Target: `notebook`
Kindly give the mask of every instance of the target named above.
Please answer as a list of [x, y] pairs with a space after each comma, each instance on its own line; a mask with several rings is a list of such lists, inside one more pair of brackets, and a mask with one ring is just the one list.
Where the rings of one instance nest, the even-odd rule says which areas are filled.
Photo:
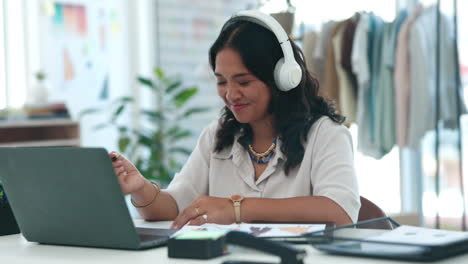
[[0, 148], [0, 179], [9, 197], [10, 204], [23, 236], [29, 241], [47, 244], [125, 249], [142, 249], [165, 245], [170, 236], [178, 230], [163, 229], [135, 228], [107, 152], [104, 148], [44, 147], [20, 147], [16, 148]]

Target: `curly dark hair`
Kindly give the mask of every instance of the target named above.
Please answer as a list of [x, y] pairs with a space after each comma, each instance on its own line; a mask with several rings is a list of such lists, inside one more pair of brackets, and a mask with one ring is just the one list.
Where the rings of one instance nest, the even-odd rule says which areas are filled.
[[[303, 72], [300, 84], [295, 88], [286, 92], [279, 90], [274, 80], [274, 68], [278, 60], [283, 57], [283, 52], [275, 35], [269, 30], [253, 22], [236, 20], [227, 22], [209, 50], [209, 62], [214, 72], [216, 67], [215, 63], [217, 54], [224, 48], [230, 48], [238, 52], [245, 66], [251, 73], [262, 81], [271, 89], [272, 97], [268, 110], [273, 115], [275, 128], [282, 143], [281, 150], [286, 158], [284, 168], [286, 174], [302, 162], [305, 150], [303, 145], [307, 140], [307, 135], [312, 124], [323, 116], [327, 116], [336, 123], [343, 123], [345, 118], [337, 113], [334, 105], [318, 95], [319, 84], [306, 68], [303, 54], [299, 47], [291, 40], [295, 58]], [[249, 124], [245, 124], [238, 122], [229, 108], [225, 106], [222, 110], [222, 115], [220, 119], [220, 128], [216, 134], [215, 152], [219, 152], [232, 145], [236, 134], [241, 133], [238, 142], [246, 148], [252, 136], [252, 130]]]

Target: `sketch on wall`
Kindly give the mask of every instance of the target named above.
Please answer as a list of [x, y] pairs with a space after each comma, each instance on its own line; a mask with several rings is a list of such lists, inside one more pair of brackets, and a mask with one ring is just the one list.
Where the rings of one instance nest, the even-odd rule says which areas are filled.
[[[76, 119], [79, 113], [86, 109], [103, 106], [113, 99], [128, 93], [130, 80], [127, 20], [127, 0], [62, 0], [60, 1], [49, 1], [49, 7], [47, 12], [42, 10], [40, 17], [41, 57], [42, 68], [46, 75], [49, 86], [49, 100], [55, 102], [59, 101], [65, 102], [73, 119]], [[103, 146], [109, 148], [115, 148], [114, 130], [106, 129], [96, 131], [93, 127], [106, 117], [96, 115], [80, 121], [82, 144], [86, 146]]]
[[118, 60], [120, 64], [126, 64], [127, 57], [123, 57], [126, 51], [119, 50], [119, 45], [109, 45], [113, 43], [125, 42], [121, 36], [121, 23], [119, 19], [119, 11], [109, 1], [99, 2], [87, 1], [53, 2], [52, 13], [42, 16], [43, 44], [44, 69], [48, 77], [54, 99], [67, 101], [68, 97], [74, 99], [70, 101], [71, 112], [76, 112], [109, 99], [112, 92], [109, 87], [112, 78], [111, 74], [119, 75], [123, 73], [115, 72], [111, 67], [113, 61]]

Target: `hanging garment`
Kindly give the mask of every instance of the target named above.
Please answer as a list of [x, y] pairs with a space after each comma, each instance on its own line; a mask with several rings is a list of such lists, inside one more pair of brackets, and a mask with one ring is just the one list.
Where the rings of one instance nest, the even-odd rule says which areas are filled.
[[[421, 140], [427, 131], [435, 129], [435, 110], [436, 112], [435, 99], [439, 100], [440, 108], [440, 115], [439, 120], [449, 121], [449, 123], [456, 124], [458, 118], [456, 108], [457, 104], [456, 97], [458, 64], [453, 51], [456, 48], [454, 38], [452, 25], [449, 20], [445, 15], [441, 14], [440, 21], [440, 65], [436, 65], [436, 29], [436, 22], [437, 8], [434, 6], [426, 8], [416, 20], [410, 30], [410, 37], [409, 41], [411, 74], [410, 81], [411, 86], [410, 95], [410, 111], [408, 127], [408, 146], [414, 148], [419, 148]], [[440, 81], [439, 98], [436, 98], [436, 71], [439, 71]], [[462, 113], [466, 112], [463, 101], [461, 104], [463, 106]]]
[[334, 49], [335, 64], [338, 81], [338, 95], [340, 103], [340, 108], [341, 112], [346, 118], [345, 123], [348, 127], [356, 121], [356, 115], [357, 99], [353, 85], [352, 81], [344, 68], [341, 63], [342, 59], [342, 47], [344, 36], [344, 32], [348, 24], [354, 23], [353, 19], [347, 19], [343, 24], [338, 30], [332, 39], [333, 51]]
[[352, 68], [357, 77], [358, 85], [357, 108], [357, 123], [359, 127], [358, 136], [357, 149], [364, 154], [372, 152], [372, 145], [370, 144], [369, 125], [369, 115], [366, 114], [367, 108], [367, 95], [369, 87], [370, 76], [369, 67], [369, 62], [367, 54], [368, 46], [368, 33], [370, 29], [369, 14], [364, 12], [360, 17], [360, 19], [356, 27], [351, 56]]
[[329, 21], [323, 25], [319, 36], [315, 46], [314, 52], [313, 67], [317, 76], [318, 82], [322, 85], [324, 78], [324, 70], [325, 64], [328, 48], [328, 42], [330, 38], [331, 31], [337, 22], [333, 21]]
[[382, 42], [385, 25], [383, 19], [371, 13], [370, 16], [371, 29], [369, 32], [369, 57], [370, 79], [370, 84], [368, 92], [368, 107], [370, 135], [371, 144], [374, 148], [372, 157], [379, 159], [384, 155], [379, 146], [377, 130], [377, 101], [379, 86], [378, 82], [380, 78], [380, 67], [382, 56]]
[[393, 79], [394, 71], [395, 46], [397, 33], [407, 16], [407, 11], [405, 10], [398, 13], [394, 21], [385, 25], [382, 44], [382, 56], [380, 66], [380, 74], [378, 82], [378, 89], [376, 93], [376, 131], [377, 143], [381, 151], [384, 155], [390, 152], [396, 143], [396, 130], [395, 119], [396, 111], [395, 106], [394, 83]]
[[353, 69], [358, 77], [358, 102], [357, 119], [359, 127], [358, 134], [358, 150], [365, 155], [380, 159], [383, 155], [376, 141], [376, 133], [375, 129], [376, 123], [375, 108], [376, 92], [378, 88], [378, 82], [380, 70], [376, 65], [380, 65], [381, 55], [381, 46], [384, 24], [383, 20], [379, 17], [369, 12], [369, 14], [362, 14], [358, 25], [356, 29], [355, 40], [352, 53]]
[[307, 68], [312, 75], [317, 78], [317, 69], [315, 69], [314, 58], [314, 50], [317, 44], [319, 35], [317, 32], [313, 31], [309, 31], [304, 34], [303, 45], [303, 51]]
[[395, 140], [394, 115], [394, 108], [393, 87], [389, 86], [392, 84], [389, 80], [393, 77], [386, 68], [385, 53], [391, 52], [390, 35], [394, 23], [385, 23], [383, 33], [381, 47], [381, 57], [380, 64], [375, 66], [379, 68], [379, 74], [377, 82], [377, 88], [375, 92], [375, 130], [376, 144], [383, 155], [387, 154], [393, 148]]
[[345, 71], [348, 76], [355, 94], [357, 96], [358, 92], [357, 91], [358, 87], [357, 76], [353, 71], [351, 58], [354, 41], [355, 31], [360, 17], [360, 13], [356, 13], [353, 17], [349, 19], [347, 23], [344, 25], [342, 41], [341, 52], [341, 63], [340, 61], [342, 67]]
[[395, 94], [396, 119], [397, 137], [397, 143], [400, 148], [406, 147], [408, 140], [408, 119], [411, 107], [410, 103], [410, 65], [409, 42], [410, 29], [417, 18], [418, 18], [422, 11], [422, 6], [418, 5], [411, 13], [401, 26], [400, 31], [398, 34], [397, 39], [395, 54], [394, 88]]
[[337, 73], [335, 63], [336, 65], [335, 55], [333, 45], [333, 39], [344, 23], [344, 21], [339, 22], [335, 24], [330, 32], [330, 37], [327, 44], [328, 45], [326, 58], [324, 70], [324, 80], [320, 89], [319, 90], [319, 94], [324, 97], [335, 102], [336, 108], [340, 114], [342, 113], [338, 91], [339, 81]]

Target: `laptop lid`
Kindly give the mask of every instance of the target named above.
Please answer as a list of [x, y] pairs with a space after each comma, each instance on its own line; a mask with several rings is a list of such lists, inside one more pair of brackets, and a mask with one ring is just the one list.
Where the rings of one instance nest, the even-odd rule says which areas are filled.
[[42, 147], [23, 147], [19, 148], [0, 148], [0, 178], [9, 196], [10, 203], [23, 236], [30, 241], [52, 244], [114, 248], [123, 248], [134, 249], [139, 248], [140, 242], [106, 150], [102, 148]]

